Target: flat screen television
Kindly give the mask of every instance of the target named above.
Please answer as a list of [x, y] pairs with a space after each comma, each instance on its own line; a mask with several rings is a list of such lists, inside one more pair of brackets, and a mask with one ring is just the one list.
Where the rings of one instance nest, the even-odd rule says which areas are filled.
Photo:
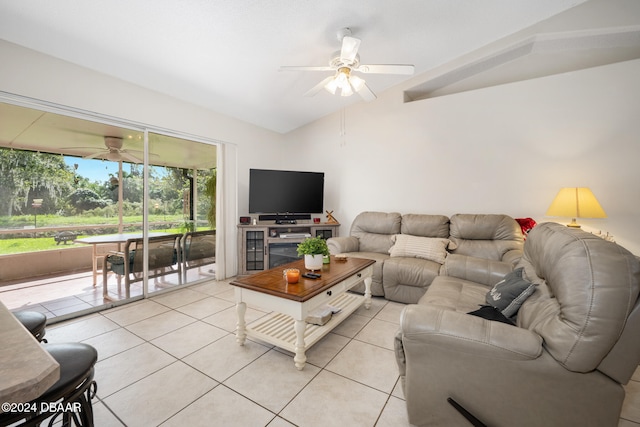
[[249, 213], [262, 214], [314, 214], [323, 212], [324, 186], [324, 172], [310, 172], [260, 169], [250, 169], [249, 198]]

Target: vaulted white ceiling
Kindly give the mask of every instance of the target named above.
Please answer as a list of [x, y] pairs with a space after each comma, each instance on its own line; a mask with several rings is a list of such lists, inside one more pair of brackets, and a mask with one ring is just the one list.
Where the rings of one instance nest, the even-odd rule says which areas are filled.
[[[340, 45], [336, 35], [340, 28], [350, 27], [354, 36], [362, 40], [359, 52], [363, 64], [414, 64], [417, 74], [424, 73], [463, 55], [584, 2], [580, 0], [362, 0], [260, 0], [19, 0], [0, 0], [0, 38], [5, 40], [278, 132], [287, 132], [355, 102], [364, 102], [356, 95], [345, 98], [323, 91], [308, 99], [302, 95], [330, 73], [278, 71], [281, 65], [326, 65]], [[364, 78], [373, 91], [378, 93], [411, 77], [367, 74]]]

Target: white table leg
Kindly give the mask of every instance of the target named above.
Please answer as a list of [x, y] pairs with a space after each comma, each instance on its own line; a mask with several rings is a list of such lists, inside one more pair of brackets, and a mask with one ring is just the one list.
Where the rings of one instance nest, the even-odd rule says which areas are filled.
[[97, 248], [97, 244], [93, 244], [92, 247], [92, 256], [93, 276], [93, 286], [96, 287], [97, 285], [97, 267], [98, 259]]
[[364, 279], [365, 289], [365, 295], [364, 293], [365, 298], [364, 303], [364, 308], [369, 309], [371, 305], [371, 297], [372, 295], [371, 290], [372, 278], [368, 277]]
[[236, 334], [236, 340], [239, 345], [244, 345], [246, 338], [246, 326], [245, 317], [246, 307], [246, 303], [242, 302], [238, 302], [236, 305], [237, 316], [238, 318]]
[[306, 359], [305, 349], [304, 334], [306, 327], [306, 322], [303, 320], [295, 320], [296, 343], [295, 348], [295, 355], [294, 359], [295, 365], [298, 370], [302, 370], [304, 368], [307, 358]]

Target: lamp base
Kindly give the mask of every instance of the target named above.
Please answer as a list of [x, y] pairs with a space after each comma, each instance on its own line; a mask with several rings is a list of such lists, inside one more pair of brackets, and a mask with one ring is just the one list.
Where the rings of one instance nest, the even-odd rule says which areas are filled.
[[581, 228], [581, 225], [577, 223], [575, 218], [573, 218], [571, 223], [567, 224], [567, 227], [576, 228]]

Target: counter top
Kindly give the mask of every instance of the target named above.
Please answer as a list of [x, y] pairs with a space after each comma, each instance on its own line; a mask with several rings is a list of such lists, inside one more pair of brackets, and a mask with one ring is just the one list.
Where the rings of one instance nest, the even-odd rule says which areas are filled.
[[60, 368], [57, 362], [1, 302], [0, 303], [0, 403], [15, 403], [31, 401], [41, 395], [53, 385], [60, 378]]

